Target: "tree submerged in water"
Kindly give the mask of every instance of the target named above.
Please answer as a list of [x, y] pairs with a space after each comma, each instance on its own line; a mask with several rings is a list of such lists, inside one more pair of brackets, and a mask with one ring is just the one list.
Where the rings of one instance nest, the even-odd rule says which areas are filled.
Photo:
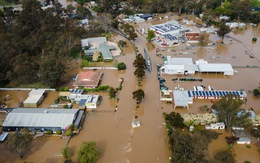
[[23, 158], [24, 155], [28, 149], [32, 141], [32, 137], [27, 129], [22, 129], [24, 130], [14, 132], [9, 135], [5, 145], [5, 148], [11, 152], [19, 155], [20, 158]]

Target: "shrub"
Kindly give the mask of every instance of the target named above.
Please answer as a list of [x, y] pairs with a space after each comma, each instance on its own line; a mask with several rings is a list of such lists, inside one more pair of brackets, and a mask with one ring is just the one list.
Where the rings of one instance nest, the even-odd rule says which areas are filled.
[[65, 86], [64, 91], [69, 91], [69, 89], [70, 88], [66, 87]]
[[253, 91], [253, 95], [256, 96], [260, 96], [260, 90], [258, 89], [254, 89]]
[[48, 130], [47, 132], [46, 130], [46, 134], [50, 135], [54, 133], [53, 132], [52, 130]]
[[126, 68], [126, 64], [124, 62], [120, 62], [121, 63], [118, 63], [117, 68], [120, 72], [120, 70], [125, 70]]
[[56, 131], [56, 133], [57, 135], [61, 135], [63, 133], [61, 132], [63, 131], [60, 130]]
[[257, 38], [255, 37], [251, 39], [253, 40], [251, 41], [256, 42], [257, 40]]
[[72, 136], [73, 134], [74, 133], [70, 130], [67, 130], [65, 133], [66, 136]]

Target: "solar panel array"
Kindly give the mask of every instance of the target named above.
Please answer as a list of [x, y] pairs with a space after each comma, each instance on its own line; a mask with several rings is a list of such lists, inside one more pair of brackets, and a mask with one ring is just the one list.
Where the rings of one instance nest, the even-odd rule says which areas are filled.
[[207, 98], [220, 98], [225, 96], [229, 94], [231, 94], [235, 97], [237, 98], [241, 98], [243, 97], [243, 93], [240, 91], [234, 91], [220, 90], [216, 91], [218, 90], [210, 91], [211, 90], [200, 91], [195, 91], [193, 90], [191, 91], [192, 90], [188, 91], [188, 96], [191, 97], [196, 98], [200, 97]]

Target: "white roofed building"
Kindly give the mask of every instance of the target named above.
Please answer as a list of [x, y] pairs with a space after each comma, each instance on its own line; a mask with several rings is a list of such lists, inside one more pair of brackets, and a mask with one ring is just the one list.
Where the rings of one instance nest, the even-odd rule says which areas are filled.
[[204, 73], [222, 73], [227, 76], [234, 75], [234, 71], [231, 65], [226, 63], [210, 63], [208, 64], [198, 64], [198, 66], [199, 72]]
[[170, 56], [166, 56], [164, 64], [160, 69], [161, 74], [166, 74], [173, 75], [180, 74], [178, 75], [189, 74], [195, 74], [196, 72], [207, 73], [223, 73], [223, 74], [228, 76], [230, 75], [234, 75], [235, 72], [230, 64], [226, 63], [209, 63], [206, 61], [202, 59], [196, 61], [196, 64], [193, 63], [192, 58], [173, 58]]
[[55, 132], [59, 130], [63, 130], [64, 131], [72, 124], [74, 124], [76, 128], [77, 127], [79, 126], [83, 112], [78, 109], [50, 109], [24, 108], [16, 108], [18, 109], [13, 109], [7, 116], [3, 123], [3, 130], [6, 131], [13, 131], [20, 130], [24, 128], [26, 128], [32, 131], [44, 131], [51, 130]]
[[23, 106], [29, 108], [33, 108], [38, 107], [38, 106], [42, 101], [44, 97], [43, 94], [44, 96], [45, 90], [43, 89], [32, 89], [30, 93], [29, 94], [28, 98], [23, 102]]

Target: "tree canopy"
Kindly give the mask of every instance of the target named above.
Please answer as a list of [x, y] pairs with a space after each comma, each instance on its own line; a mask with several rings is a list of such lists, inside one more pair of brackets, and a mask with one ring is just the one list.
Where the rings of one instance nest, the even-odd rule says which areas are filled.
[[228, 95], [215, 102], [212, 106], [213, 109], [217, 111], [217, 113], [219, 121], [224, 122], [228, 130], [233, 126], [243, 126], [248, 125], [250, 121], [249, 121], [248, 117], [250, 116], [250, 113], [243, 112], [241, 109], [243, 102], [242, 100], [235, 98], [234, 98], [232, 94], [228, 94]]
[[24, 130], [13, 132], [15, 133], [10, 133], [6, 142], [5, 147], [5, 148], [11, 152], [16, 154], [21, 158], [23, 158], [24, 154], [27, 152], [30, 145], [32, 141], [32, 137], [27, 129], [22, 129]]
[[140, 104], [142, 100], [145, 96], [145, 94], [143, 90], [141, 89], [139, 89], [133, 92], [133, 99], [137, 100], [136, 101], [136, 104]]
[[207, 156], [207, 152], [208, 146], [212, 139], [216, 139], [218, 134], [214, 132], [208, 134], [212, 136], [204, 135], [209, 131], [201, 132], [195, 132], [194, 134], [186, 132], [184, 132], [180, 130], [176, 130], [170, 135], [169, 140], [171, 151], [171, 162], [174, 163], [193, 163], [197, 162], [202, 163], [208, 163]]
[[61, 153], [66, 160], [70, 160], [72, 156], [72, 152], [70, 148], [66, 146], [67, 147], [62, 148], [62, 149]]
[[92, 141], [88, 141], [90, 142], [83, 142], [80, 147], [80, 149], [77, 153], [77, 157], [80, 163], [94, 163], [98, 160], [99, 156], [99, 152], [96, 145], [96, 142]]
[[183, 128], [185, 126], [184, 121], [184, 120], [179, 113], [173, 112], [169, 113], [171, 114], [166, 114], [165, 112], [164, 117], [164, 118], [167, 124], [171, 125], [172, 127], [179, 128]]
[[236, 162], [234, 156], [233, 152], [229, 149], [226, 149], [228, 150], [218, 152], [214, 157], [216, 163], [224, 163], [222, 162], [229, 163], [234, 163]]
[[139, 80], [143, 80], [141, 79], [145, 76], [146, 62], [142, 55], [139, 53], [136, 57], [136, 58], [133, 63], [133, 66], [137, 69], [134, 71], [134, 75], [136, 75], [138, 79]]
[[128, 38], [130, 40], [134, 40], [138, 37], [136, 33], [135, 34], [135, 30], [133, 26], [127, 23], [128, 24], [124, 24], [119, 28], [121, 28]]
[[221, 38], [222, 42], [224, 41], [224, 36], [230, 32], [231, 30], [226, 24], [225, 26], [225, 22], [221, 22], [219, 26], [219, 29], [217, 31], [218, 36]]
[[47, 59], [41, 64], [39, 72], [40, 74], [40, 78], [42, 82], [51, 87], [54, 87], [59, 81], [64, 72], [64, 65], [60, 62], [62, 61], [58, 61], [53, 58], [49, 59]]
[[152, 30], [148, 30], [148, 34], [146, 38], [148, 42], [149, 41], [150, 42], [155, 36], [156, 38], [155, 32]]
[[[18, 12], [14, 12], [12, 8], [4, 8], [0, 18], [0, 58], [1, 56], [0, 65], [1, 70], [0, 73], [0, 81], [9, 80], [12, 87], [13, 86], [18, 86], [21, 84], [37, 83], [41, 81], [45, 81], [41, 84], [47, 84], [53, 87], [58, 83], [59, 79], [62, 75], [56, 74], [58, 73], [42, 72], [45, 70], [49, 71], [50, 69], [46, 68], [46, 60], [51, 61], [47, 58], [52, 58], [60, 63], [66, 63], [66, 60], [72, 58], [75, 52], [75, 48], [79, 50], [81, 37], [100, 34], [97, 32], [90, 32], [83, 27], [78, 26], [78, 21], [69, 17], [64, 18], [60, 15], [64, 12], [69, 14], [70, 8], [66, 10], [62, 8], [60, 4], [55, 2], [54, 7], [42, 10], [39, 2], [35, 0], [26, 0], [22, 2], [23, 11]], [[43, 76], [42, 74], [48, 74], [47, 76], [51, 78], [51, 82], [46, 82], [47, 80], [42, 80]], [[54, 71], [61, 72], [60, 69]]]

